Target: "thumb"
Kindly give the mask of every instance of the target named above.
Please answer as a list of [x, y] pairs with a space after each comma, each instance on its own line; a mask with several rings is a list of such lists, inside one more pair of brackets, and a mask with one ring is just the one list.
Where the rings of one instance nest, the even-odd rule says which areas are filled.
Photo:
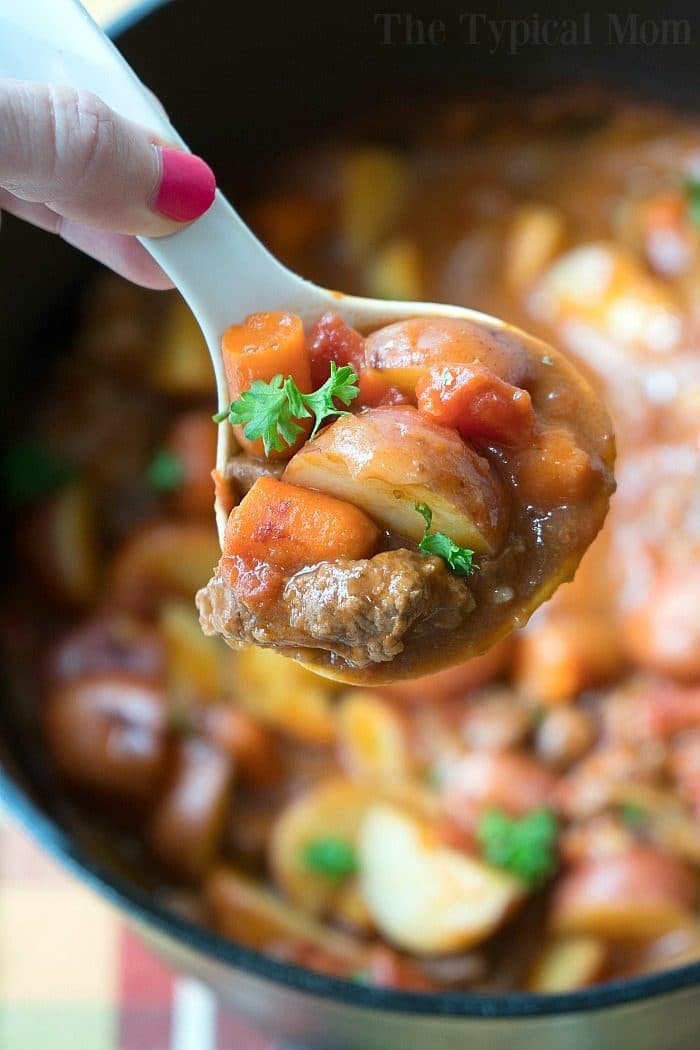
[[172, 233], [205, 212], [214, 200], [215, 177], [204, 161], [182, 150], [154, 144], [152, 133], [115, 113], [94, 94], [62, 86], [0, 79], [0, 185], [24, 201], [44, 204], [62, 217], [118, 233], [158, 236]]

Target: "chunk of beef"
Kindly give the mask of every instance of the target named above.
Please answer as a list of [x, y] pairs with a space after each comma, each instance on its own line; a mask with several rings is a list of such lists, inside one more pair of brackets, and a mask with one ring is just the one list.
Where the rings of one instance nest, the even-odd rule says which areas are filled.
[[262, 616], [245, 604], [219, 572], [196, 596], [202, 627], [206, 634], [220, 634], [233, 648], [249, 644], [288, 649], [315, 648], [335, 652], [354, 668], [389, 661], [403, 650], [408, 636], [454, 629], [471, 613], [475, 603], [465, 581], [452, 575], [441, 559], [401, 549], [384, 552], [370, 559], [357, 560], [341, 559], [321, 563], [290, 577], [273, 615]]

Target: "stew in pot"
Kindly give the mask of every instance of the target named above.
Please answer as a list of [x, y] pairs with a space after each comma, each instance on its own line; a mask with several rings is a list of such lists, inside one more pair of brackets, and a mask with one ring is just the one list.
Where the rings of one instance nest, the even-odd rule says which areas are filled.
[[[559, 991], [699, 960], [700, 814], [700, 366], [697, 304], [700, 300], [700, 128], [692, 118], [591, 93], [567, 98], [561, 92], [536, 98], [439, 103], [388, 116], [279, 164], [248, 209], [253, 227], [290, 265], [327, 285], [394, 297], [462, 302], [537, 332], [583, 366], [613, 415], [618, 443], [618, 487], [605, 525], [576, 574], [524, 627], [476, 658], [427, 677], [362, 688], [324, 679], [266, 647], [231, 648], [201, 631], [192, 601], [221, 555], [210, 510], [216, 432], [210, 363], [195, 325], [180, 301], [103, 277], [86, 296], [82, 326], [38, 409], [35, 428], [4, 463], [4, 493], [18, 507], [17, 576], [2, 619], [6, 670], [20, 686], [22, 723], [43, 736], [49, 766], [71, 793], [62, 817], [92, 849], [102, 848], [170, 906], [255, 950], [349, 980], [400, 988]], [[482, 601], [490, 557], [474, 529], [458, 532], [435, 485], [420, 498], [434, 517], [407, 509], [410, 560]], [[247, 449], [216, 483], [235, 489], [242, 532], [249, 499], [273, 504], [297, 472], [315, 479], [341, 436], [363, 417], [341, 416], [291, 459], [262, 460]], [[342, 502], [344, 534], [362, 559], [379, 531], [382, 559], [396, 556], [382, 523], [345, 495], [350, 471], [340, 456], [324, 498]], [[516, 451], [499, 447], [500, 425], [527, 426], [527, 398], [513, 398], [469, 439], [505, 487]], [[413, 404], [379, 405], [373, 374], [359, 384], [372, 422], [419, 417], [430, 434], [430, 413], [447, 411], [429, 371]], [[517, 468], [544, 507], [560, 435], [550, 436], [544, 460], [527, 445]], [[440, 531], [473, 554], [479, 571], [449, 576], [443, 555], [421, 554], [420, 539]], [[562, 415], [550, 424], [575, 437], [573, 492], [595, 456], [588, 421]], [[454, 362], [455, 394], [484, 382], [484, 373]], [[545, 568], [548, 544], [519, 563], [514, 579]], [[330, 360], [320, 356], [307, 390], [317, 390], [330, 375]], [[300, 530], [300, 543], [324, 544], [323, 530]], [[328, 317], [309, 345], [340, 327]], [[549, 412], [547, 399], [529, 391], [535, 412]], [[518, 379], [499, 370], [495, 390]], [[388, 346], [386, 330], [365, 342]]]

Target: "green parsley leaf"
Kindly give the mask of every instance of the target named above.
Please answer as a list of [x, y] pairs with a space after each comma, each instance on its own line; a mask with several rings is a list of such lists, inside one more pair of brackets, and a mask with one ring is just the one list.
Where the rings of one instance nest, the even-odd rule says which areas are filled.
[[459, 546], [448, 536], [441, 532], [429, 532], [432, 522], [432, 511], [426, 503], [415, 503], [414, 508], [425, 520], [425, 532], [418, 545], [421, 553], [428, 555], [436, 555], [442, 558], [456, 575], [463, 576], [469, 575], [473, 569], [478, 568], [473, 563], [474, 551]]
[[255, 380], [247, 391], [243, 392], [240, 398], [230, 406], [228, 417], [232, 424], [244, 425], [244, 435], [251, 440], [262, 438], [266, 456], [271, 450], [282, 451], [285, 447], [293, 444], [303, 428], [294, 422], [288, 400], [287, 385], [291, 379], [284, 383], [282, 375], [278, 374], [268, 383], [261, 380]]
[[689, 220], [696, 226], [700, 226], [700, 179], [690, 176], [683, 180], [683, 188], [686, 196]]
[[308, 869], [324, 876], [333, 881], [339, 881], [358, 872], [358, 864], [356, 855], [352, 846], [344, 840], [331, 837], [314, 839], [308, 843], [303, 851], [303, 862]]
[[543, 883], [555, 871], [557, 863], [556, 852], [558, 825], [556, 817], [552, 811], [547, 809], [536, 809], [520, 819], [513, 819], [500, 810], [491, 810], [484, 813], [478, 822], [476, 833], [483, 856], [492, 864], [510, 871], [530, 887], [535, 888]]
[[349, 413], [338, 409], [335, 404], [334, 399], [338, 400], [347, 407], [359, 394], [358, 377], [352, 366], [346, 365], [339, 368], [334, 361], [330, 361], [330, 378], [315, 392], [308, 395], [301, 394], [302, 401], [311, 411], [315, 417], [315, 422], [310, 438], [314, 437], [323, 421], [330, 415], [345, 415]]
[[642, 828], [647, 824], [649, 817], [648, 809], [636, 803], [630, 802], [622, 804], [619, 808], [620, 816], [626, 825], [634, 830]]
[[149, 485], [156, 491], [168, 492], [178, 488], [184, 480], [185, 473], [182, 459], [168, 449], [161, 449], [156, 454], [147, 469], [146, 475]]
[[61, 459], [36, 440], [29, 439], [18, 444], [8, 452], [0, 465], [0, 479], [2, 486], [3, 499], [7, 505], [18, 507], [32, 503], [64, 487], [76, 478], [78, 472], [75, 466]]
[[280, 373], [268, 383], [258, 380], [225, 410], [212, 417], [217, 424], [226, 420], [235, 425], [244, 425], [244, 435], [252, 441], [262, 437], [265, 454], [269, 456], [270, 450], [281, 451], [294, 444], [303, 429], [295, 420], [314, 417], [315, 421], [310, 437], [314, 437], [322, 423], [330, 416], [348, 414], [336, 406], [336, 400], [346, 406], [359, 395], [358, 375], [350, 365], [339, 367], [331, 361], [329, 378], [317, 391], [307, 394], [300, 390], [291, 376], [284, 380]]

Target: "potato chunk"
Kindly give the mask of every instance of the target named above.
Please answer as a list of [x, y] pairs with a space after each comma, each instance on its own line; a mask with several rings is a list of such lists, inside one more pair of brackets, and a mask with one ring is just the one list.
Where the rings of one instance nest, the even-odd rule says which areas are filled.
[[295, 907], [291, 907], [272, 892], [230, 866], [220, 865], [208, 877], [204, 885], [204, 894], [208, 912], [215, 929], [226, 937], [253, 948], [264, 950], [273, 945], [297, 943], [317, 950], [321, 957], [329, 956], [338, 961], [338, 972], [342, 973], [367, 965], [367, 949], [356, 939], [336, 930], [329, 929]]
[[607, 949], [604, 941], [595, 937], [582, 935], [558, 938], [548, 943], [537, 958], [528, 979], [528, 990], [534, 993], [547, 994], [569, 991], [586, 987], [600, 979], [604, 970], [607, 959]]
[[416, 953], [441, 954], [467, 948], [487, 938], [506, 920], [524, 894], [523, 886], [514, 878], [470, 856], [445, 847], [430, 832], [430, 828], [396, 808], [376, 803], [368, 812], [362, 824], [359, 842], [359, 859], [362, 889], [367, 905], [382, 933], [396, 945]]
[[526, 349], [503, 332], [495, 331], [461, 318], [425, 318], [416, 317], [382, 327], [368, 336], [365, 351], [367, 366], [384, 373], [388, 382], [407, 394], [413, 395], [416, 384], [430, 367], [444, 363], [480, 364], [490, 369], [504, 381], [520, 387], [530, 374], [531, 366]]
[[321, 783], [305, 794], [297, 798], [282, 811], [274, 826], [270, 840], [269, 862], [276, 883], [287, 898], [304, 911], [313, 914], [325, 914], [332, 910], [341, 882], [329, 878], [310, 867], [305, 860], [305, 851], [311, 843], [331, 839], [347, 844], [348, 849], [354, 850], [360, 824], [369, 807], [378, 797], [377, 789], [371, 785], [358, 783], [342, 778], [334, 778]]
[[417, 542], [424, 533], [424, 521], [415, 508], [416, 502], [427, 503], [433, 511], [433, 530], [445, 532], [458, 544], [480, 553], [494, 554], [501, 546], [507, 522], [507, 507], [503, 489], [490, 465], [465, 444], [454, 430], [430, 422], [414, 408], [402, 405], [372, 409], [358, 416], [342, 416], [292, 458], [283, 476], [286, 482], [321, 491], [347, 501], [364, 510], [376, 523]]
[[643, 941], [662, 936], [671, 930], [692, 925], [697, 895], [695, 881], [689, 867], [676, 858], [644, 845], [635, 845], [624, 852], [591, 860], [572, 870], [559, 883], [552, 911], [552, 922], [555, 932], [562, 934], [587, 934], [620, 941]]
[[250, 646], [233, 655], [232, 673], [237, 700], [240, 706], [262, 724], [285, 734], [293, 739], [316, 745], [331, 745], [335, 732], [332, 702], [335, 685], [269, 649]]

